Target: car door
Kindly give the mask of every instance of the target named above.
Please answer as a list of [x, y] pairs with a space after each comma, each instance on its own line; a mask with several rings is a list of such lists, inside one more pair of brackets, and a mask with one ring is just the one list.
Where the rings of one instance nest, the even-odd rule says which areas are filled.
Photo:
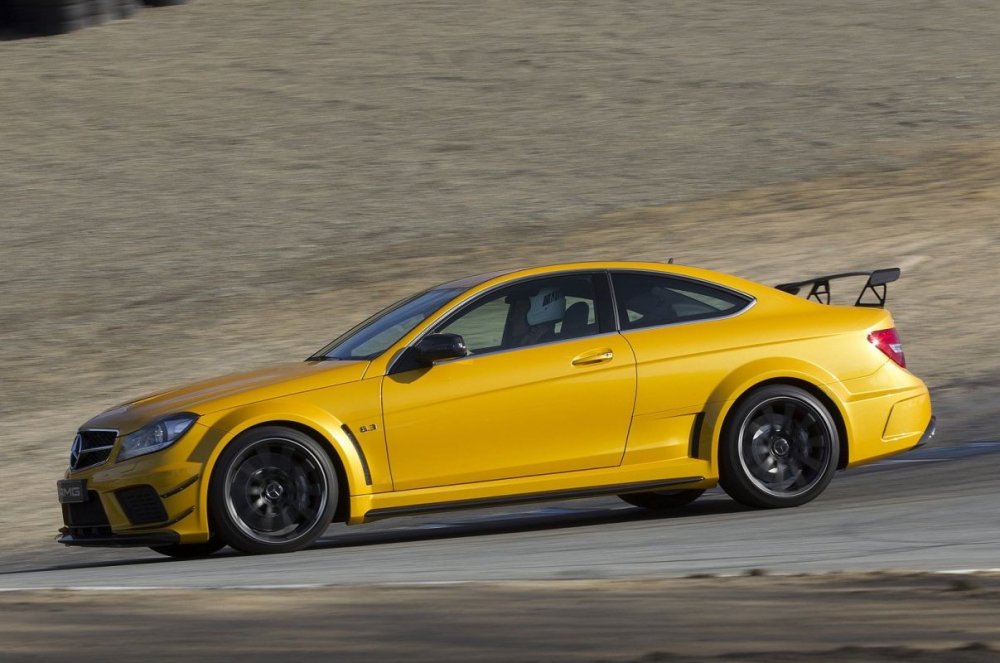
[[629, 345], [614, 329], [605, 273], [576, 273], [523, 280], [482, 294], [428, 330], [462, 335], [470, 352], [469, 356], [403, 372], [388, 371], [382, 387], [384, 423], [395, 490], [403, 490], [614, 466], [621, 462], [635, 398], [635, 361]]

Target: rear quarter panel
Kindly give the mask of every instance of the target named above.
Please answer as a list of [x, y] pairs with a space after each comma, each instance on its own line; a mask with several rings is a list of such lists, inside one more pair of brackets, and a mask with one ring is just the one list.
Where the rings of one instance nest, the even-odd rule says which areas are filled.
[[783, 375], [800, 377], [816, 384], [825, 384], [860, 378], [875, 373], [888, 359], [866, 341], [868, 330], [893, 325], [887, 312], [867, 309], [844, 309], [803, 302], [804, 306], [782, 302], [759, 301], [752, 308], [732, 318], [629, 331], [624, 333], [636, 354], [639, 385], [635, 411], [636, 417], [669, 410], [696, 411], [709, 402], [730, 400], [744, 391], [748, 385]]
[[[738, 398], [759, 384], [775, 380], [795, 380], [810, 383], [827, 396], [845, 420], [852, 416], [844, 401], [852, 396], [841, 384], [858, 384], [879, 373], [889, 359], [866, 340], [869, 331], [893, 326], [891, 315], [884, 310], [821, 305], [756, 284], [741, 282], [730, 285], [756, 298], [753, 306], [734, 317], [623, 332], [636, 354], [638, 384], [634, 421], [628, 444], [630, 452], [650, 447], [655, 442], [642, 437], [649, 432], [665, 429], [664, 418], [689, 418], [702, 412], [701, 428], [690, 452], [716, 466], [716, 453], [725, 417]], [[865, 430], [885, 424], [868, 417], [860, 424]], [[853, 437], [853, 429], [848, 425], [849, 437]]]

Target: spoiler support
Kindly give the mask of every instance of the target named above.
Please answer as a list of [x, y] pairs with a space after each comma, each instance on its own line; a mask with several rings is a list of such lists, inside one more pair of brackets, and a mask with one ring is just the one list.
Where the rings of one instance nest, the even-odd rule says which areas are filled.
[[[775, 288], [796, 296], [804, 286], [811, 286], [805, 299], [812, 299], [820, 303], [829, 304], [831, 299], [830, 281], [850, 277], [867, 276], [867, 280], [854, 305], [860, 307], [884, 308], [887, 298], [887, 284], [898, 280], [901, 274], [901, 270], [898, 266], [870, 271], [855, 271], [815, 277], [801, 281], [779, 284]], [[870, 296], [866, 298], [869, 292], [874, 298], [874, 302]]]

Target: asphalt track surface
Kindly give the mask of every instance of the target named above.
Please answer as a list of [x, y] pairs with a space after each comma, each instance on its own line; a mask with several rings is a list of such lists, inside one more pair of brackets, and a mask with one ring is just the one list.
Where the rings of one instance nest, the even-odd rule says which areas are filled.
[[242, 556], [226, 550], [206, 560], [173, 561], [143, 550], [62, 549], [58, 547], [25, 560], [9, 559], [0, 562], [0, 590], [59, 588], [250, 588], [376, 584], [424, 584], [478, 581], [666, 577], [702, 574], [737, 575], [760, 570], [774, 575], [896, 569], [946, 571], [1000, 570], [1000, 441], [978, 441], [947, 447], [930, 447], [839, 474], [823, 496], [808, 505], [789, 510], [763, 511], [742, 508], [719, 491], [711, 491], [696, 503], [667, 516], [652, 516], [613, 497], [406, 518], [353, 527], [335, 525], [309, 550], [277, 556]]

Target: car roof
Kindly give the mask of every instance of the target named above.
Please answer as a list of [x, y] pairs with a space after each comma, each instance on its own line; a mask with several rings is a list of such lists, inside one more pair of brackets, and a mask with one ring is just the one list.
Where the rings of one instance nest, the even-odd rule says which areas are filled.
[[596, 270], [648, 271], [690, 278], [716, 284], [756, 298], [762, 295], [767, 296], [771, 294], [772, 289], [761, 284], [722, 272], [672, 263], [645, 261], [623, 261], [601, 260], [560, 263], [531, 267], [510, 269], [464, 277], [438, 286], [434, 289], [456, 288], [468, 291], [477, 291], [524, 278], [564, 272]]
[[486, 273], [464, 277], [435, 286], [433, 290], [458, 289], [468, 289], [486, 282], [513, 272], [518, 270], [503, 270]]

